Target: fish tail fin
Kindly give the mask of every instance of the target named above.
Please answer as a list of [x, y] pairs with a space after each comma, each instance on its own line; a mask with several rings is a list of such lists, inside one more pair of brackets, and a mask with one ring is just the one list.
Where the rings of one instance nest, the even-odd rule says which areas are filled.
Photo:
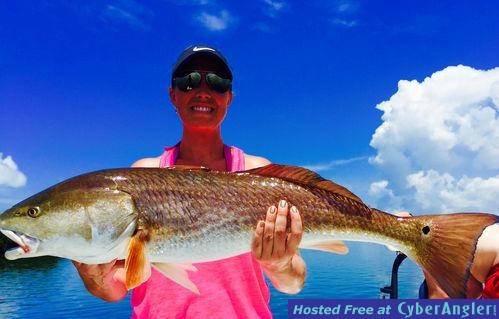
[[457, 213], [455, 214], [416, 216], [414, 219], [421, 223], [421, 241], [416, 245], [420, 245], [417, 255], [417, 261], [436, 281], [443, 290], [452, 298], [466, 298], [470, 292], [483, 289], [481, 283], [471, 275], [470, 269], [474, 259], [478, 240], [486, 227], [499, 222], [499, 216], [490, 214], [472, 213]]
[[128, 253], [125, 262], [125, 284], [127, 289], [129, 290], [138, 286], [149, 278], [150, 274], [151, 274], [150, 267], [147, 256], [146, 245], [146, 241], [143, 237], [142, 233], [139, 231], [132, 237], [128, 247]]

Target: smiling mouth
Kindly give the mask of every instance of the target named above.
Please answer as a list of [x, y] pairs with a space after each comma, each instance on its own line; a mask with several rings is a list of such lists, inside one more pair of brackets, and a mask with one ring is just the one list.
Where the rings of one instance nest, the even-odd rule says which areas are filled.
[[8, 257], [19, 257], [20, 255], [24, 255], [35, 252], [40, 242], [37, 238], [24, 234], [9, 230], [3, 230], [2, 228], [1, 232], [15, 243], [19, 246], [18, 247], [14, 247], [6, 251], [5, 255], [7, 259], [11, 259]]
[[191, 110], [198, 112], [210, 113], [214, 111], [214, 108], [209, 107], [205, 106], [193, 106], [192, 105]]

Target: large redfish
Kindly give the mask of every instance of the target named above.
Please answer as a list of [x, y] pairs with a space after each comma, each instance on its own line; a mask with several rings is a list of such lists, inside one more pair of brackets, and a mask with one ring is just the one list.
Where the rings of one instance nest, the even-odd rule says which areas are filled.
[[0, 216], [0, 230], [20, 246], [6, 252], [6, 258], [11, 259], [49, 255], [62, 257], [85, 263], [105, 263], [117, 258], [126, 260], [126, 284], [129, 289], [143, 281], [145, 265], [149, 262], [169, 277], [192, 291], [198, 290], [189, 280], [185, 270], [194, 270], [190, 263], [222, 259], [249, 251], [252, 233], [259, 220], [263, 220], [268, 207], [283, 198], [300, 209], [304, 231], [301, 248], [335, 251], [337, 239], [374, 242], [392, 246], [403, 252], [433, 276], [444, 291], [452, 298], [466, 298], [470, 284], [479, 285], [470, 273], [478, 239], [486, 227], [499, 221], [497, 215], [476, 213], [419, 216], [410, 218], [400, 218], [369, 207], [347, 189], [321, 177], [314, 172], [301, 168], [273, 164], [260, 168], [234, 173], [212, 171], [201, 169], [184, 169], [136, 168], [103, 170], [74, 177], [47, 189], [19, 203]]

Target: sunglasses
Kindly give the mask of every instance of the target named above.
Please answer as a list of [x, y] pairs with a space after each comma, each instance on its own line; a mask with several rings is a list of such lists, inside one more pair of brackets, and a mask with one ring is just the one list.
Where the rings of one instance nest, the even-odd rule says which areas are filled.
[[221, 93], [224, 93], [228, 91], [232, 88], [232, 80], [223, 78], [220, 76], [212, 72], [198, 71], [194, 71], [184, 76], [175, 77], [173, 80], [173, 84], [179, 89], [184, 92], [189, 91], [197, 87], [201, 84], [202, 75], [205, 75], [206, 82], [211, 90]]

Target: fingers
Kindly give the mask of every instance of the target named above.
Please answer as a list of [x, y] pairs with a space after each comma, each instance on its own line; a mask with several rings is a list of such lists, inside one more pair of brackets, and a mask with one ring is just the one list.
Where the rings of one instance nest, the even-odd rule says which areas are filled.
[[[259, 260], [278, 260], [284, 258], [289, 258], [296, 253], [301, 240], [303, 231], [301, 218], [298, 209], [293, 206], [289, 209], [289, 205], [285, 200], [281, 200], [278, 205], [269, 207], [264, 221], [259, 221], [253, 234], [252, 245], [252, 251], [255, 257]], [[288, 214], [290, 217], [290, 227], [288, 227]]]
[[293, 206], [290, 211], [291, 223], [290, 232], [287, 236], [287, 240], [286, 251], [287, 254], [294, 254], [297, 250], [302, 238], [303, 233], [303, 229], [301, 217], [297, 208]]
[[264, 221], [259, 221], [253, 234], [252, 245], [252, 251], [256, 259], [260, 260], [262, 256], [262, 246], [265, 223]]
[[80, 274], [88, 276], [93, 276], [105, 274], [109, 273], [115, 269], [124, 267], [124, 260], [119, 260], [119, 261], [115, 259], [108, 263], [100, 264], [87, 264], [79, 262], [72, 260], [72, 262], [75, 267]]
[[271, 206], [267, 211], [264, 230], [262, 246], [262, 259], [267, 260], [272, 256], [274, 245], [274, 232], [275, 224], [276, 220], [277, 210], [275, 206]]
[[273, 254], [276, 258], [280, 258], [284, 256], [286, 249], [286, 240], [287, 232], [286, 230], [287, 226], [288, 204], [286, 201], [282, 200], [279, 203], [277, 210], [277, 213], [274, 230], [274, 239]]

